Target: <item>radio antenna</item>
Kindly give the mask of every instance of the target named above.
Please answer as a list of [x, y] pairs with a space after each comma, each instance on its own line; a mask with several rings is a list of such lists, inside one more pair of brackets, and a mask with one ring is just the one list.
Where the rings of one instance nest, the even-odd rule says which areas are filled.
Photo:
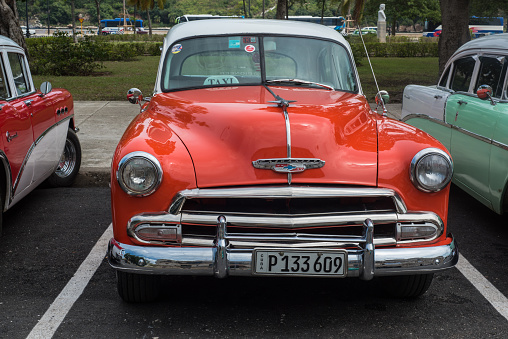
[[371, 62], [363, 37], [363, 35], [361, 29], [359, 25], [357, 25], [357, 26], [359, 33], [368, 61], [373, 77], [377, 91], [375, 99], [376, 103], [376, 112], [377, 114], [377, 109], [379, 105], [378, 101], [378, 97], [379, 95], [379, 100], [381, 103], [383, 110], [383, 116], [387, 116], [387, 110], [383, 99], [381, 96], [379, 88], [377, 81]]

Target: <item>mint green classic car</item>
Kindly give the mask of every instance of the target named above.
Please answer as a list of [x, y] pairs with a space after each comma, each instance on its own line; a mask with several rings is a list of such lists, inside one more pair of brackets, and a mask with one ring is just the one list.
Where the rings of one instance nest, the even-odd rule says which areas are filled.
[[454, 163], [453, 182], [472, 196], [500, 215], [508, 209], [508, 96], [507, 92], [508, 34], [498, 34], [472, 40], [459, 48], [452, 56], [445, 66], [445, 70], [436, 86], [427, 86], [410, 85], [405, 88], [403, 96], [402, 120], [429, 133], [441, 142], [451, 153]]

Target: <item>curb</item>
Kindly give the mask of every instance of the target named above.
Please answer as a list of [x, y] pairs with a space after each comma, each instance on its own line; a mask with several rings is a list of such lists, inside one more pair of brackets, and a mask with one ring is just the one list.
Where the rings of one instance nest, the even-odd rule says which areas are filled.
[[72, 187], [78, 188], [95, 187], [110, 187], [110, 173], [109, 169], [107, 170], [102, 170], [96, 169], [98, 170], [86, 170], [82, 171], [80, 170]]

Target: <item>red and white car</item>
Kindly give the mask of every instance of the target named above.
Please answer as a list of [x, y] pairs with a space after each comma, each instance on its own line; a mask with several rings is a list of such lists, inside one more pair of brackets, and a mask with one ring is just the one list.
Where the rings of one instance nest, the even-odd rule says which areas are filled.
[[[281, 20], [217, 19], [182, 23], [173, 27], [165, 39], [153, 96], [126, 130], [113, 156], [111, 188], [114, 237], [109, 244], [109, 262], [117, 271], [119, 294], [126, 301], [148, 301], [158, 296], [161, 275], [256, 276], [292, 276], [373, 279], [381, 276], [396, 295], [415, 298], [428, 290], [434, 273], [453, 266], [459, 257], [455, 241], [447, 232], [448, 196], [453, 164], [448, 152], [437, 140], [416, 128], [372, 111], [363, 93], [350, 47], [341, 34], [323, 25]], [[138, 89], [128, 92], [129, 101], [136, 103], [144, 99]]]
[[[23, 49], [9, 38], [0, 35], [0, 200], [1, 212], [6, 211], [40, 184], [47, 180], [52, 186], [67, 186], [72, 184], [79, 170], [81, 161], [81, 148], [76, 132], [72, 94], [63, 89], [52, 89], [50, 82], [44, 82], [38, 90], [34, 87], [28, 63]], [[0, 212], [0, 235], [2, 222]]]

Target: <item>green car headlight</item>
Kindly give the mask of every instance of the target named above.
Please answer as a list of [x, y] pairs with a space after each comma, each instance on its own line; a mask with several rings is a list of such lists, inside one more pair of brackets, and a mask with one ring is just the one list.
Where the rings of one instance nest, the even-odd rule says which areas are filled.
[[162, 180], [162, 169], [160, 163], [155, 157], [148, 153], [139, 151], [130, 153], [123, 157], [120, 161], [116, 175], [120, 187], [128, 194], [134, 196], [146, 196], [152, 194], [159, 186]]
[[415, 155], [411, 162], [410, 171], [410, 178], [414, 185], [419, 189], [425, 192], [437, 192], [443, 189], [450, 182], [453, 172], [453, 164], [452, 160], [448, 154], [441, 150], [436, 148], [428, 148], [422, 150]]

